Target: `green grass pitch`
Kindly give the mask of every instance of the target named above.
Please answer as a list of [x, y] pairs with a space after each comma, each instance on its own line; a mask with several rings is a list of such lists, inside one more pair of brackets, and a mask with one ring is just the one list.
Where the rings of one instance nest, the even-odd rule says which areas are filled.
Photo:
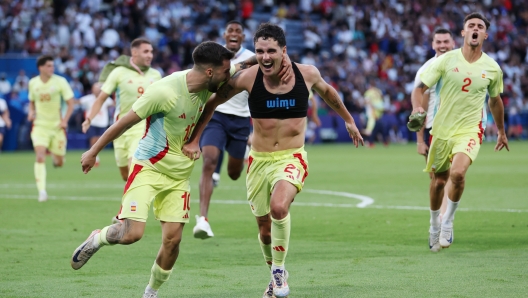
[[[308, 146], [309, 173], [304, 190], [292, 204], [292, 235], [286, 265], [290, 273], [291, 298], [312, 297], [526, 297], [528, 281], [528, 143], [511, 142], [511, 152], [494, 152], [492, 143], [484, 143], [478, 158], [468, 171], [465, 191], [455, 222], [455, 239], [452, 247], [435, 254], [429, 251], [427, 243], [429, 222], [428, 201], [428, 176], [422, 172], [425, 160], [416, 154], [414, 144], [355, 149], [350, 144]], [[30, 152], [0, 154], [0, 297], [141, 297], [150, 275], [150, 270], [160, 245], [161, 231], [158, 223], [150, 217], [143, 240], [130, 246], [103, 247], [79, 272], [71, 269], [69, 262], [72, 252], [93, 230], [110, 224], [110, 218], [118, 212], [123, 186], [111, 151], [103, 151], [101, 166], [84, 176], [79, 162], [82, 151], [69, 151], [64, 169], [54, 169], [49, 158], [47, 162], [48, 202], [38, 204], [33, 175], [34, 154]], [[256, 222], [245, 199], [245, 173], [238, 182], [229, 180], [224, 169], [220, 186], [214, 190], [209, 219], [216, 237], [206, 240], [193, 239], [194, 214], [198, 211], [198, 183], [201, 167], [199, 160], [192, 175], [191, 223], [185, 227], [180, 255], [170, 279], [160, 290], [159, 297], [260, 297], [270, 278], [258, 244]]]

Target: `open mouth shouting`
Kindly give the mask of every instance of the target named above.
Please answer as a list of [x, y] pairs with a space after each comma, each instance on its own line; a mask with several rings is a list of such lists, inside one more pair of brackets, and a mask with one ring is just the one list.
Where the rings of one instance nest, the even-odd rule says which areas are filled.
[[472, 42], [477, 42], [478, 40], [478, 34], [477, 32], [473, 32], [471, 38], [472, 38]]
[[268, 70], [272, 69], [273, 65], [273, 61], [265, 62], [264, 61], [262, 62], [264, 69]]

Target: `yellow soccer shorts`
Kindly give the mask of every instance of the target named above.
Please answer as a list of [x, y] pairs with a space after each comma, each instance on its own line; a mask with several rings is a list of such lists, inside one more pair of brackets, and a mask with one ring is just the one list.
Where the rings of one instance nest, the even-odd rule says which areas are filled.
[[144, 134], [144, 130], [134, 127], [127, 131], [121, 136], [114, 140], [113, 144], [116, 163], [118, 167], [124, 167], [128, 166], [129, 159], [132, 158], [138, 146], [139, 142]]
[[52, 154], [60, 156], [65, 156], [66, 152], [67, 142], [67, 138], [66, 133], [64, 129], [60, 128], [53, 129], [34, 126], [31, 132], [31, 136], [32, 142], [34, 147], [41, 146], [46, 147]]
[[450, 169], [453, 156], [458, 153], [464, 153], [474, 162], [478, 155], [482, 141], [482, 133], [464, 133], [462, 134], [455, 135], [448, 140], [437, 139], [433, 137], [430, 148], [425, 172], [435, 172], [439, 173], [444, 172]]
[[166, 175], [152, 169], [133, 163], [131, 172], [125, 186], [120, 212], [117, 218], [122, 219], [126, 218], [142, 222], [146, 222], [151, 204], [153, 201], [153, 212], [157, 220], [167, 222], [171, 222], [188, 223], [190, 214], [190, 186], [189, 179], [181, 180], [176, 180]]
[[254, 215], [258, 217], [266, 215], [270, 212], [270, 196], [275, 184], [280, 180], [284, 180], [289, 182], [297, 188], [298, 192], [302, 190], [305, 180], [308, 175], [308, 167], [307, 154], [303, 147], [293, 149], [271, 152], [256, 152], [251, 150], [249, 154], [246, 182], [247, 188], [247, 198]]

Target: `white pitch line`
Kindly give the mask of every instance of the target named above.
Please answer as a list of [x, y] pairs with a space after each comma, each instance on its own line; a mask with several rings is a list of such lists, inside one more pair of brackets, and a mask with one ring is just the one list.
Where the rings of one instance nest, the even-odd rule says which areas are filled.
[[357, 208], [364, 208], [374, 203], [373, 199], [367, 196], [352, 193], [344, 192], [338, 192], [325, 190], [321, 190], [303, 189], [304, 192], [322, 194], [338, 196], [357, 199], [361, 201], [361, 202], [356, 205]]
[[[346, 204], [324, 203], [297, 202], [294, 202], [295, 206], [316, 207], [344, 208], [387, 209], [423, 211], [429, 210], [429, 207], [415, 206], [386, 206], [376, 205], [364, 207], [358, 207], [358, 204]], [[66, 196], [49, 196], [48, 198], [52, 200], [90, 201], [121, 201], [121, 199], [117, 197], [109, 198], [111, 197], [88, 197]], [[496, 212], [519, 213], [527, 213], [528, 210], [524, 209], [486, 209], [480, 208], [476, 209], [464, 208], [458, 208], [457, 211], [488, 212]], [[249, 204], [244, 200], [212, 200], [211, 203], [215, 204], [238, 205], [244, 205]], [[0, 195], [0, 199], [26, 199], [37, 200], [37, 195]], [[199, 203], [199, 200], [192, 200], [193, 203]], [[313, 190], [315, 193], [317, 190]]]

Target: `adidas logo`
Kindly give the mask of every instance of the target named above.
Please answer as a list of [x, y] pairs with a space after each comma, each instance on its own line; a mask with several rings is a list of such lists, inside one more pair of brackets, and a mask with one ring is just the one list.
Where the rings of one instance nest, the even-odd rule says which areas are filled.
[[186, 116], [184, 112], [183, 114], [181, 114], [178, 118], [182, 119], [186, 119]]
[[457, 68], [453, 69], [453, 72], [459, 72], [458, 68], [456, 67]]
[[189, 216], [187, 212], [183, 217], [185, 219], [189, 218]]
[[273, 247], [273, 250], [278, 251], [284, 252], [285, 251], [284, 247], [280, 246], [277, 246]]

